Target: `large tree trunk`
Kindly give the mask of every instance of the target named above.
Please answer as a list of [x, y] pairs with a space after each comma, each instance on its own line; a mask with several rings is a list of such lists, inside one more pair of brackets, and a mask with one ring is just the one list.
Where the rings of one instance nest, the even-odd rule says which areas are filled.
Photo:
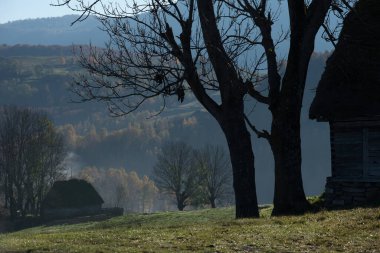
[[[305, 1], [288, 0], [288, 5], [290, 24], [290, 45], [286, 69], [281, 86], [275, 77], [278, 75], [276, 68], [275, 59], [271, 65], [273, 71], [268, 72], [269, 75], [268, 80], [273, 80], [270, 92], [271, 98], [270, 108], [273, 117], [272, 121], [271, 134], [269, 141], [273, 152], [275, 163], [275, 182], [274, 205], [273, 215], [302, 213], [310, 207], [305, 195], [303, 188], [301, 169], [301, 150], [300, 127], [300, 117], [305, 84], [309, 62], [314, 49], [314, 43], [316, 34], [323, 23], [326, 15], [331, 5], [332, 0], [314, 0], [310, 2], [309, 6], [305, 9]], [[266, 43], [266, 50], [273, 48], [271, 44]], [[273, 58], [276, 55], [267, 54]]]
[[274, 203], [273, 215], [281, 215], [302, 213], [309, 209], [310, 205], [306, 199], [303, 187], [301, 168], [302, 161], [301, 156], [300, 120], [300, 116], [301, 106], [295, 104], [291, 105], [287, 104], [280, 107], [273, 115], [270, 143], [274, 157], [275, 165], [275, 187], [273, 204]]
[[247, 130], [242, 111], [239, 115], [233, 114], [237, 111], [225, 114], [220, 123], [226, 137], [228, 144], [232, 166], [233, 172], [233, 185], [235, 194], [236, 218], [240, 218], [259, 217], [256, 192], [255, 179], [254, 158], [250, 135]]

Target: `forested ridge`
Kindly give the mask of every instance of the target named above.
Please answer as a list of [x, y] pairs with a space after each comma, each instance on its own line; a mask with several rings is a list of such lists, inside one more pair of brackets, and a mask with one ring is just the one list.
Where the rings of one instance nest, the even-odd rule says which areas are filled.
[[91, 42], [100, 46], [104, 45], [105, 37], [98, 29], [98, 24], [96, 18], [91, 18], [86, 22], [80, 25], [73, 27], [69, 25], [79, 16], [75, 15], [67, 15], [62, 17], [56, 17], [44, 18], [21, 20], [0, 24], [0, 32], [2, 35], [0, 39], [0, 43], [12, 45], [19, 44], [44, 45], [65, 45], [70, 46], [73, 44], [88, 44], [91, 40]]

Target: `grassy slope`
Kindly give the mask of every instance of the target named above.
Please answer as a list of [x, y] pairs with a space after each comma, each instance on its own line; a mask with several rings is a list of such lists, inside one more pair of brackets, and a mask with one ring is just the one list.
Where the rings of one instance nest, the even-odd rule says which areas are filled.
[[32, 228], [14, 233], [0, 235], [0, 252], [6, 251], [19, 252], [29, 250], [28, 252], [317, 252], [380, 252], [380, 208], [357, 209], [340, 211], [322, 212], [300, 216], [275, 217], [270, 218], [268, 209], [261, 210], [262, 219], [253, 219], [235, 220], [232, 208], [223, 209], [180, 212], [170, 212], [145, 215], [127, 215], [100, 222], [91, 222], [82, 224]]

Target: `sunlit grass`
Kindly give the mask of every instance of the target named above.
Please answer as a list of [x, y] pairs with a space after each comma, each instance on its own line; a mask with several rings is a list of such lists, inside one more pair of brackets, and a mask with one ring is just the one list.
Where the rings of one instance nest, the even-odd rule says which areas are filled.
[[333, 211], [325, 211], [298, 216], [270, 217], [270, 208], [261, 210], [261, 219], [248, 219], [238, 220], [234, 219], [234, 211], [231, 207], [222, 209], [178, 212], [166, 212], [144, 215], [132, 214], [114, 218], [106, 221], [81, 223], [83, 224], [31, 228], [11, 234], [0, 235], [0, 251], [23, 252], [67, 252], [380, 252], [380, 208], [360, 208], [351, 210]]

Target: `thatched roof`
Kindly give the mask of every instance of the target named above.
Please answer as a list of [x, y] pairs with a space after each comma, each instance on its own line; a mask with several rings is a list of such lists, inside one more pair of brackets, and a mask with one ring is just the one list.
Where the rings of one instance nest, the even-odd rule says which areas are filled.
[[310, 118], [325, 121], [380, 116], [380, 6], [380, 0], [360, 0], [355, 6], [353, 11], [350, 12], [344, 22], [341, 34], [335, 50], [327, 61], [325, 70], [319, 83], [314, 100], [312, 103], [309, 114]]
[[91, 184], [84, 180], [73, 179], [66, 181], [58, 181], [54, 183], [43, 202], [43, 208], [76, 208], [88, 206], [100, 205], [105, 202], [103, 200]]

